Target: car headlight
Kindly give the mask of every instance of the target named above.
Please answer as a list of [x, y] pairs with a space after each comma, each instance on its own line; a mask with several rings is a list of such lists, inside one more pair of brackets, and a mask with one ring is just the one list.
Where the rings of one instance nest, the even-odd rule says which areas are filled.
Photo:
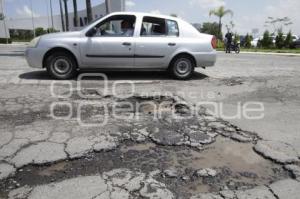
[[40, 37], [37, 37], [32, 40], [31, 41], [28, 46], [28, 47], [33, 48], [37, 47], [38, 43], [40, 39]]

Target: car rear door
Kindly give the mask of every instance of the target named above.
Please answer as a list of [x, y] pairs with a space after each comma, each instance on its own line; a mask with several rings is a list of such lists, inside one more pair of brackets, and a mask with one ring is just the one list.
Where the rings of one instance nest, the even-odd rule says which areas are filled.
[[[133, 15], [115, 15], [102, 22], [96, 27], [96, 31], [95, 35], [86, 37], [84, 42], [82, 42], [81, 47], [81, 55], [82, 61], [84, 66], [88, 67], [97, 68], [132, 68], [134, 65], [134, 53], [135, 41], [133, 36], [134, 32], [134, 25], [137, 18]], [[121, 25], [126, 20], [130, 22], [130, 27], [123, 31]]]
[[167, 20], [162, 18], [150, 17], [144, 16], [143, 19], [140, 34], [140, 36], [136, 38], [135, 59], [135, 66], [138, 68], [166, 68], [169, 63], [170, 57], [176, 50], [178, 46], [178, 39], [179, 33], [178, 26], [177, 22], [171, 20]]

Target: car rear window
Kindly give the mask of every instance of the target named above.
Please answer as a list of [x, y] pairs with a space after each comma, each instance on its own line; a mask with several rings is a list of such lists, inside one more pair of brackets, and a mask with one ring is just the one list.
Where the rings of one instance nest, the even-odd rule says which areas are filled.
[[141, 30], [141, 36], [144, 37], [151, 37], [170, 36], [179, 36], [179, 31], [177, 22], [172, 20], [167, 20], [162, 18], [150, 17], [144, 17], [143, 20]]

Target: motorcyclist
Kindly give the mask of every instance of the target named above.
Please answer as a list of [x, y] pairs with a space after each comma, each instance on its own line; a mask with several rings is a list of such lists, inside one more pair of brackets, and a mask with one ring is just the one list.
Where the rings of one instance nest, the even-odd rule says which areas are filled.
[[233, 36], [231, 32], [229, 30], [225, 36], [227, 42], [226, 43], [226, 53], [230, 53], [231, 49], [232, 39]]

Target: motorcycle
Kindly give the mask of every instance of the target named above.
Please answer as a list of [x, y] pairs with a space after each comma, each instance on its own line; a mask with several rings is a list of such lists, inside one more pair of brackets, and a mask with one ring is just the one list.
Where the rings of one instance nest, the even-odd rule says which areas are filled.
[[228, 52], [229, 50], [230, 52], [233, 51], [237, 54], [241, 53], [240, 52], [240, 43], [239, 42], [237, 43], [232, 42], [230, 45], [230, 50], [227, 49], [227, 45], [225, 45], [225, 49], [224, 49], [227, 54]]

